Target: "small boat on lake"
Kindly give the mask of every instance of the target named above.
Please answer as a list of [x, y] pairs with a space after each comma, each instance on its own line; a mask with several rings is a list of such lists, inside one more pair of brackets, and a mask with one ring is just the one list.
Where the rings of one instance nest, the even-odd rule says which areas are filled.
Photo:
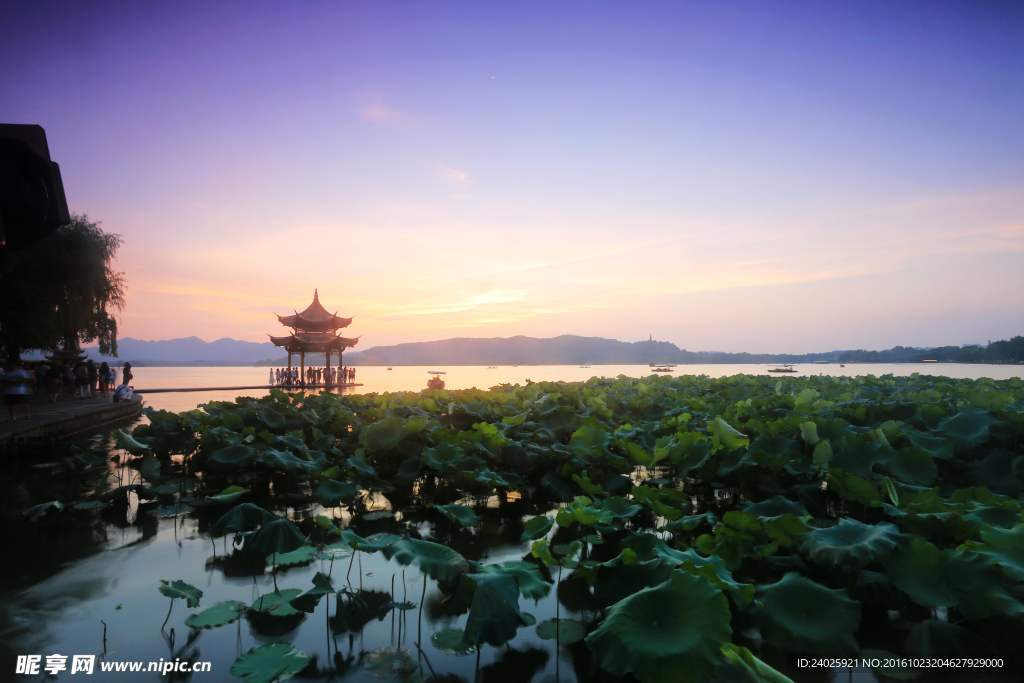
[[656, 367], [651, 371], [656, 372], [663, 372], [668, 373], [674, 371], [669, 367]]
[[793, 373], [797, 372], [797, 371], [790, 362], [787, 364], [781, 364], [774, 368], [769, 368], [767, 372], [774, 373]]

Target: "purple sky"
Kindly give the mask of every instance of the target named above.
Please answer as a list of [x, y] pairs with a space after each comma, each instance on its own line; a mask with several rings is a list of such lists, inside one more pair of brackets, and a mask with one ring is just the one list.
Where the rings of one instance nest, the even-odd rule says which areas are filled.
[[119, 262], [131, 287], [120, 336], [264, 339], [280, 329], [272, 315], [307, 305], [316, 286], [326, 306], [357, 318], [351, 329], [367, 346], [461, 336], [584, 334], [634, 340], [652, 335], [691, 349], [774, 352], [983, 342], [1024, 333], [1024, 14], [1020, 3], [874, 3], [465, 2], [7, 3], [0, 12], [0, 122], [41, 124], [62, 170], [69, 206], [126, 237]]

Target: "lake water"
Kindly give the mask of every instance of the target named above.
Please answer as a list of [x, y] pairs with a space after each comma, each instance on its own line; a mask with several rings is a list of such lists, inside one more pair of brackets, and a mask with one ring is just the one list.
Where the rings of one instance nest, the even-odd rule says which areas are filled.
[[[396, 366], [391, 370], [381, 366], [356, 367], [356, 381], [364, 386], [343, 389], [343, 393], [374, 393], [423, 390], [430, 376], [428, 370], [444, 371], [446, 389], [488, 388], [501, 384], [524, 384], [528, 381], [585, 381], [595, 376], [602, 377], [643, 377], [653, 373], [648, 365], [597, 365], [586, 368], [564, 365], [539, 365], [535, 366], [500, 366], [492, 369], [480, 366]], [[891, 374], [905, 376], [917, 373], [968, 379], [982, 378], [1005, 379], [1024, 376], [1024, 366], [976, 364], [924, 363], [920, 364], [833, 364], [824, 365], [798, 364], [794, 376], [817, 375], [851, 376]], [[158, 388], [214, 387], [250, 386], [268, 383], [270, 369], [249, 367], [133, 367], [135, 389]], [[232, 400], [238, 396], [262, 396], [267, 392], [256, 390], [145, 394], [145, 404], [155, 408], [180, 411], [193, 409], [199, 404], [217, 400]], [[673, 375], [704, 375], [719, 377], [740, 374], [766, 374], [773, 365], [707, 364], [703, 365], [681, 365], [674, 368]]]

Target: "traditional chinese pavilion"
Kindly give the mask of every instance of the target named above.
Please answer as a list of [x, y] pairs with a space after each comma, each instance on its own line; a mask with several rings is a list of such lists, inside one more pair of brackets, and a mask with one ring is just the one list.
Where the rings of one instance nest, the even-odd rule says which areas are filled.
[[338, 367], [342, 367], [342, 354], [345, 349], [356, 345], [359, 338], [346, 338], [338, 335], [337, 331], [350, 325], [353, 318], [343, 318], [329, 312], [319, 303], [318, 293], [315, 289], [313, 301], [303, 312], [288, 316], [277, 316], [281, 324], [292, 329], [292, 335], [281, 337], [269, 336], [272, 343], [287, 350], [289, 373], [292, 366], [292, 354], [298, 354], [300, 361], [300, 378], [304, 378], [304, 362], [306, 353], [323, 353], [326, 359], [327, 383], [330, 383], [331, 356], [336, 350], [339, 356]]

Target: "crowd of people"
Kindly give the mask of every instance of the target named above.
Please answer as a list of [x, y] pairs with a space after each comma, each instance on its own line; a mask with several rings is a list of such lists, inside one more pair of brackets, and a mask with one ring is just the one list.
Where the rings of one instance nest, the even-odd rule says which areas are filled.
[[[289, 368], [271, 369], [269, 378], [272, 385], [316, 385], [328, 383], [328, 369], [324, 367], [306, 367], [304, 376], [301, 376], [299, 368], [291, 367], [289, 376]], [[329, 371], [330, 384], [334, 384], [354, 382], [356, 373], [355, 368], [337, 368], [331, 367]]]
[[[29, 417], [29, 404], [32, 393], [46, 394], [48, 403], [56, 403], [60, 395], [85, 399], [110, 396], [113, 387], [117, 386], [117, 368], [105, 362], [98, 364], [91, 359], [74, 361], [46, 360], [35, 364], [33, 368], [28, 368], [19, 360], [11, 360], [0, 373], [0, 381], [3, 385], [4, 400], [9, 407], [12, 420], [16, 419], [16, 406], [23, 406], [25, 416]], [[131, 365], [125, 362], [122, 374], [122, 385], [128, 385], [132, 378]]]

